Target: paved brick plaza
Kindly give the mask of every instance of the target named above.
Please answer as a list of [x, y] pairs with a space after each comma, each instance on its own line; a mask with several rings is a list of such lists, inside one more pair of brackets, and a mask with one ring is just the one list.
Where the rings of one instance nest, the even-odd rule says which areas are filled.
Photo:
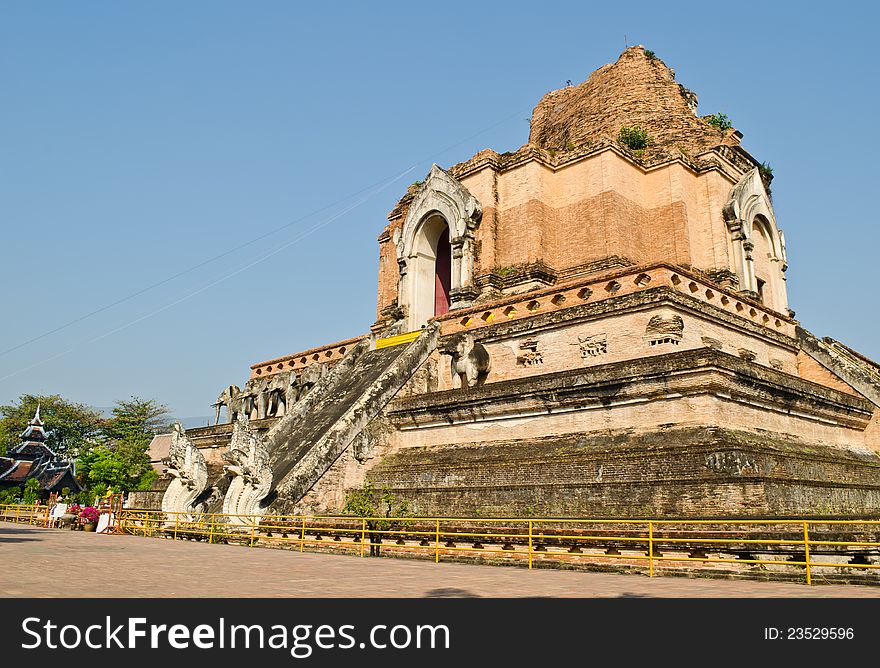
[[239, 596], [246, 597], [435, 597], [439, 596], [534, 597], [880, 597], [880, 587], [828, 585], [809, 587], [801, 584], [660, 577], [514, 568], [429, 562], [403, 559], [375, 559], [298, 552], [125, 536], [108, 536], [0, 522], [0, 596], [161, 597]]

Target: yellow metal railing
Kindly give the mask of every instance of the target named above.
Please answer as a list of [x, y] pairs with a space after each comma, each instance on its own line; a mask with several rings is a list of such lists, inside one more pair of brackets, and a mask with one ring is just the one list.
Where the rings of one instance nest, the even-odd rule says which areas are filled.
[[50, 523], [50, 515], [51, 507], [47, 505], [29, 504], [0, 504], [0, 521], [4, 521], [18, 523], [24, 523], [30, 525], [47, 527]]
[[[529, 568], [566, 562], [603, 567], [625, 564], [653, 575], [677, 568], [719, 569], [734, 566], [780, 573], [801, 572], [809, 585], [817, 578], [861, 572], [872, 575], [880, 566], [880, 519], [681, 520], [389, 517], [313, 516], [266, 516], [169, 513], [151, 510], [125, 509], [115, 519], [115, 533], [244, 544], [280, 544], [299, 549], [345, 551], [360, 554], [417, 555], [434, 560], [472, 558], [519, 563]], [[0, 506], [0, 520], [47, 526], [49, 509], [45, 506]]]
[[645, 569], [651, 576], [674, 565], [707, 568], [733, 565], [770, 570], [802, 569], [807, 583], [812, 584], [816, 568], [822, 574], [863, 569], [868, 572], [880, 568], [880, 520], [651, 520], [389, 517], [357, 518], [346, 516], [275, 516], [207, 515], [195, 518], [188, 515], [126, 509], [119, 520], [122, 531], [144, 536], [159, 535], [217, 542], [237, 542], [253, 546], [258, 543], [288, 544], [302, 552], [307, 548], [355, 552], [362, 556], [379, 551], [393, 555], [420, 554], [437, 562], [444, 558], [483, 556], [522, 563], [530, 568], [562, 561], [602, 565], [627, 564]]

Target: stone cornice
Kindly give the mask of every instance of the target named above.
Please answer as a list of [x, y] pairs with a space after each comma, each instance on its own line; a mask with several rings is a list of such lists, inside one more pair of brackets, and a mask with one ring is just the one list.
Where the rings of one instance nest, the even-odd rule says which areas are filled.
[[728, 354], [703, 348], [591, 367], [492, 383], [463, 391], [444, 391], [395, 400], [388, 407], [387, 414], [398, 429], [413, 429], [596, 409], [668, 399], [677, 399], [689, 395], [711, 395], [722, 400], [745, 404], [810, 420], [861, 430], [865, 429], [872, 415], [873, 405], [867, 400], [777, 371], [755, 365]]
[[795, 322], [791, 317], [769, 309], [757, 300], [740, 294], [716, 284], [706, 276], [682, 267], [664, 263], [620, 268], [549, 287], [481, 302], [471, 307], [451, 311], [437, 320], [441, 322], [444, 335], [466, 330], [472, 331], [551, 312], [565, 312], [564, 317], [569, 317], [571, 308], [588, 303], [592, 304], [664, 286], [703, 305], [715, 316], [759, 334], [778, 333], [793, 340]]
[[369, 335], [361, 335], [326, 345], [287, 355], [251, 365], [251, 378], [292, 369], [296, 370], [304, 368], [314, 363], [323, 362], [334, 363], [342, 359], [346, 351]]
[[616, 315], [639, 311], [662, 305], [674, 306], [697, 317], [722, 323], [793, 351], [797, 349], [797, 341], [792, 337], [746, 319], [733, 315], [722, 309], [670, 288], [659, 286], [619, 297], [612, 297], [590, 304], [582, 304], [552, 312], [508, 322], [500, 322], [491, 326], [474, 330], [475, 340], [485, 343], [550, 330]]

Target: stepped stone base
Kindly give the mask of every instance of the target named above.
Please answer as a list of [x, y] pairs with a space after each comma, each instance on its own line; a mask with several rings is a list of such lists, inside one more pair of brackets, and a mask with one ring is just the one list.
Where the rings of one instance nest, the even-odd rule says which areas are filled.
[[826, 447], [776, 435], [761, 435], [720, 428], [660, 429], [645, 433], [623, 432], [479, 443], [403, 448], [383, 459], [368, 476], [380, 487], [386, 487], [398, 498], [407, 500], [416, 515], [470, 516], [611, 517], [845, 515], [876, 514], [880, 509], [880, 456], [870, 451]]

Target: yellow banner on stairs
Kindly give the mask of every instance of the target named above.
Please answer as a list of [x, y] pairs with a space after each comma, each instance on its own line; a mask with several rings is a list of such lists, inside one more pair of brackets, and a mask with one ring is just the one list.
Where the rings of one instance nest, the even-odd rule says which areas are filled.
[[407, 344], [415, 340], [421, 334], [423, 330], [418, 330], [414, 331], [390, 337], [382, 338], [376, 340], [376, 350], [400, 345]]

